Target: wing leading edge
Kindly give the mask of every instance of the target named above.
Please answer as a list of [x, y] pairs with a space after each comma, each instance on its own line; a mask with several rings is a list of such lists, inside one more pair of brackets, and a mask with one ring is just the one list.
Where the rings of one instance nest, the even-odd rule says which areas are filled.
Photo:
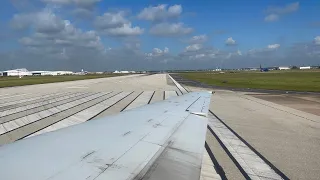
[[0, 148], [0, 179], [17, 180], [25, 179], [40, 180], [108, 180], [122, 180], [126, 179], [139, 180], [181, 179], [192, 180], [199, 179], [207, 125], [207, 116], [211, 92], [193, 92], [185, 95], [126, 111], [113, 116], [110, 116], [80, 124], [5, 145]]

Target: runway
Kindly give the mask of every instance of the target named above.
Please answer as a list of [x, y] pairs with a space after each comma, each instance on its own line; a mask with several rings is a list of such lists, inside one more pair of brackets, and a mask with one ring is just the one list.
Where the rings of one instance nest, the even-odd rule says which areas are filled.
[[69, 82], [27, 86], [1, 89], [1, 93], [6, 95], [0, 97], [0, 144], [9, 143], [21, 139], [60, 129], [69, 126], [77, 124], [90, 120], [128, 110], [151, 103], [177, 96], [181, 92], [173, 85], [168, 85], [166, 75], [154, 75], [152, 76], [138, 75], [117, 77]]
[[[316, 98], [305, 95], [272, 95], [268, 98], [268, 94], [242, 92], [226, 90], [190, 86], [190, 82], [184, 84], [184, 80], [175, 79], [189, 91], [210, 90], [216, 91], [212, 97], [211, 105], [210, 109], [212, 113], [208, 123], [207, 137], [206, 141], [226, 176], [227, 179], [312, 179], [319, 179], [320, 175], [320, 163], [316, 157], [320, 157], [320, 118], [315, 111], [319, 105]], [[296, 99], [289, 99], [295, 103], [293, 105], [287, 98], [285, 102], [278, 97], [291, 96], [307, 99], [309, 102], [308, 106], [304, 106], [305, 102], [298, 104]], [[277, 100], [270, 101], [262, 100], [277, 96]], [[312, 110], [310, 107], [312, 102]]]
[[211, 90], [215, 91], [212, 97], [207, 131], [206, 146], [201, 173], [202, 180], [222, 179], [318, 179], [320, 163], [316, 157], [320, 157], [319, 151], [320, 147], [320, 120], [319, 116], [283, 105], [264, 100], [255, 95], [239, 92], [201, 88], [185, 85], [177, 79], [172, 79], [165, 74], [157, 74], [153, 75], [135, 75], [67, 82], [35, 85], [0, 89], [0, 145], [42, 134], [121, 112], [188, 93], [188, 91]]

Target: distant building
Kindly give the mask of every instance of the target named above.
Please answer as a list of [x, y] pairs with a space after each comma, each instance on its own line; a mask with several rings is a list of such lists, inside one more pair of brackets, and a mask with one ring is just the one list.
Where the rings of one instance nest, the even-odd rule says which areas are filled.
[[2, 76], [30, 76], [33, 74], [30, 72], [25, 68], [20, 68], [22, 69], [16, 69], [4, 71], [2, 72]]
[[[127, 73], [130, 73], [130, 71], [118, 71], [118, 70], [115, 71], [113, 73], [121, 73], [121, 74], [127, 74]], [[131, 72], [132, 72], [132, 71]]]
[[48, 75], [52, 76], [63, 75], [71, 75], [74, 73], [71, 71], [29, 71], [33, 74], [31, 75], [39, 75], [44, 76]]
[[69, 71], [29, 71], [25, 68], [23, 68], [19, 69], [9, 70], [1, 72], [1, 75], [4, 76], [29, 76], [42, 75], [40, 76], [49, 75], [53, 76], [60, 75], [66, 75], [73, 74], [73, 72]]
[[278, 68], [280, 69], [278, 70], [290, 70], [292, 68], [283, 66]]
[[299, 67], [300, 70], [306, 70], [311, 69], [311, 66], [302, 66], [304, 67]]

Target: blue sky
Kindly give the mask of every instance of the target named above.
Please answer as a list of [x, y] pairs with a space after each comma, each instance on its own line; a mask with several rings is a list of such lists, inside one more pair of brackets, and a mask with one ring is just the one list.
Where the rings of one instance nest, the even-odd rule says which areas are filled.
[[6, 0], [0, 2], [1, 24], [2, 29], [0, 35], [0, 69], [7, 69], [13, 67], [26, 67], [32, 69], [69, 69], [73, 70], [84, 68], [91, 70], [140, 69], [172, 69], [213, 68], [217, 67], [232, 68], [262, 65], [266, 66], [289, 65], [315, 65], [320, 64], [320, 3], [315, 0], [301, 1], [279, 0], [241, 1], [235, 0], [213, 1], [201, 0], [197, 1], [185, 0], [173, 1], [141, 0], [137, 1], [123, 0]]

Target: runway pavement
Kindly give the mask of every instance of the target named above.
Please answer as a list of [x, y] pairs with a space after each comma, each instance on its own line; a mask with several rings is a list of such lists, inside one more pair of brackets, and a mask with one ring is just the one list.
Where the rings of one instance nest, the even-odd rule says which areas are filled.
[[[274, 102], [267, 101], [254, 93], [248, 95], [244, 92], [239, 92], [198, 87], [184, 85], [189, 91], [210, 90], [216, 91], [212, 97], [210, 109], [212, 113], [208, 123], [207, 142], [214, 153], [217, 160], [221, 166], [228, 179], [315, 179], [319, 179], [320, 175], [320, 162], [318, 157], [320, 157], [320, 117], [315, 113], [311, 113], [310, 107], [304, 108], [295, 104], [286, 103], [278, 101]], [[313, 97], [312, 102], [314, 105], [316, 102]], [[318, 108], [313, 105], [313, 109]], [[183, 81], [180, 83], [184, 86]], [[303, 95], [304, 99], [308, 98]]]
[[135, 75], [116, 77], [88, 80], [36, 85], [8, 88], [1, 88], [0, 105], [0, 144], [10, 143], [20, 139], [26, 138], [72, 125], [78, 124], [86, 121], [127, 110], [173, 97], [178, 95], [180, 91], [176, 87], [170, 79], [169, 84], [165, 74], [148, 76], [146, 75]]
[[117, 113], [184, 94], [189, 91], [208, 90], [214, 90], [210, 110], [206, 143], [207, 152], [204, 153], [203, 166], [201, 173], [201, 179], [205, 180], [220, 179], [319, 179], [320, 175], [320, 150], [320, 120], [319, 116], [297, 109], [268, 101], [238, 92], [199, 88], [191, 86], [184, 86], [183, 81], [180, 85], [178, 80], [172, 79], [165, 74], [156, 74], [154, 75], [135, 75], [87, 80], [36, 85], [0, 89], [0, 145], [56, 130]]

